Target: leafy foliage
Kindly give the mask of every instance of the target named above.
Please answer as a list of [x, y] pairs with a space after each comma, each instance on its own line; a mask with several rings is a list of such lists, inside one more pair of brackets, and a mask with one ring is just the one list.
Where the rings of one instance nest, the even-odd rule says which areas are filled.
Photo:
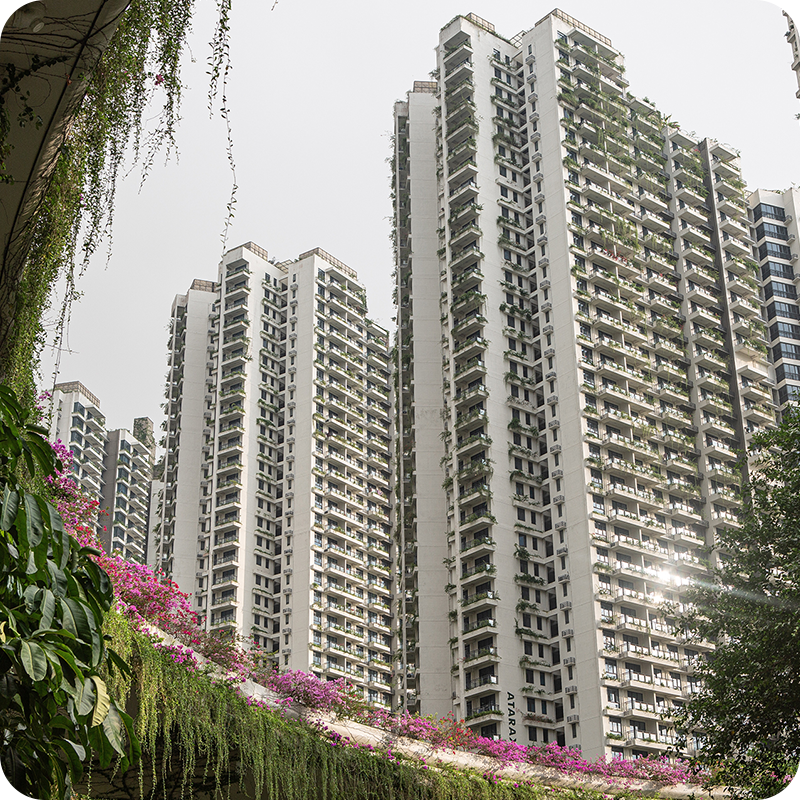
[[700, 760], [716, 769], [716, 782], [741, 787], [733, 793], [760, 799], [778, 793], [794, 773], [800, 760], [800, 408], [788, 409], [780, 428], [755, 435], [750, 453], [749, 481], [746, 485], [741, 530], [732, 528], [721, 531], [719, 545], [728, 554], [710, 582], [697, 585], [688, 595], [695, 609], [682, 620], [696, 636], [719, 644], [699, 670], [704, 682], [703, 690], [691, 700], [679, 721], [688, 729], [699, 729], [705, 738]]
[[0, 384], [0, 609], [0, 729], [3, 740], [2, 766], [13, 786], [23, 793], [50, 798], [54, 785], [65, 798], [82, 773], [82, 762], [94, 751], [101, 764], [109, 764], [117, 754], [125, 765], [139, 754], [131, 719], [111, 700], [102, 671], [128, 668], [105, 644], [100, 627], [114, 597], [108, 575], [90, 559], [92, 549], [81, 546], [66, 530], [57, 510], [40, 494], [29, 492], [24, 486], [38, 474], [53, 477], [59, 465], [42, 429], [29, 423], [13, 391]]

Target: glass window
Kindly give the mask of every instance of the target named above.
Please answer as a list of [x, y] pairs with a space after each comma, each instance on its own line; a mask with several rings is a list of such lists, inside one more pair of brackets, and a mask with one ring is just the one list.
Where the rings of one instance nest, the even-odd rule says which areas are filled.
[[800, 365], [794, 364], [781, 364], [775, 370], [777, 382], [781, 382], [785, 380], [800, 381]]
[[790, 338], [800, 340], [800, 325], [796, 325], [789, 323], [777, 322], [770, 326], [770, 335], [771, 339], [786, 338]]
[[774, 361], [777, 361], [782, 358], [786, 359], [787, 358], [800, 361], [800, 345], [781, 343], [774, 347], [773, 350]]
[[766, 218], [780, 220], [785, 220], [785, 212], [783, 208], [763, 203], [754, 208], [754, 220], [757, 221], [763, 217]]
[[791, 252], [788, 246], [769, 241], [767, 241], [759, 246], [759, 259], [765, 259], [769, 257], [775, 257], [787, 260], [791, 260]]
[[769, 281], [765, 287], [765, 296], [767, 300], [774, 296], [792, 299], [797, 299], [797, 294], [795, 286], [792, 284], [788, 284], [777, 281]]
[[771, 276], [792, 280], [794, 276], [791, 265], [781, 263], [772, 261], [769, 261], [762, 266], [762, 275], [765, 281]]
[[766, 236], [779, 239], [786, 240], [788, 239], [788, 231], [786, 227], [769, 223], [763, 223], [756, 228], [756, 236], [757, 240], [765, 237]]
[[800, 310], [797, 305], [775, 301], [768, 306], [767, 309], [768, 318], [771, 319], [777, 316], [792, 319], [800, 319]]

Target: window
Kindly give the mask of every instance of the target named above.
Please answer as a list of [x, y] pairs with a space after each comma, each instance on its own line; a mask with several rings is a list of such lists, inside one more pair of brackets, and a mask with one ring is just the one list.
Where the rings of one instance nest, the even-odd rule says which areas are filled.
[[778, 393], [780, 403], [783, 404], [789, 402], [796, 402], [800, 401], [800, 386], [788, 384], [779, 388]]
[[756, 228], [756, 239], [759, 240], [765, 237], [769, 237], [784, 240], [788, 240], [788, 231], [786, 227], [769, 223], [763, 223]]
[[780, 322], [776, 322], [770, 326], [770, 336], [772, 339], [783, 338], [790, 338], [800, 340], [800, 325], [795, 325], [790, 323]]
[[775, 296], [793, 299], [797, 299], [797, 294], [795, 286], [792, 284], [788, 284], [777, 281], [769, 281], [765, 287], [765, 296], [767, 300]]
[[767, 241], [759, 246], [759, 259], [764, 259], [768, 257], [775, 257], [787, 260], [791, 260], [791, 252], [788, 246], [769, 241]]
[[773, 219], [783, 221], [785, 220], [785, 212], [783, 208], [763, 203], [754, 208], [754, 220], [757, 221], [763, 218]]
[[767, 306], [767, 315], [770, 320], [777, 316], [792, 319], [800, 319], [800, 309], [797, 305], [775, 301]]
[[782, 364], [775, 369], [776, 379], [779, 383], [785, 380], [800, 381], [800, 365], [794, 364]]
[[788, 280], [792, 280], [794, 276], [792, 267], [788, 264], [784, 264], [777, 262], [769, 261], [762, 266], [762, 276], [766, 281], [770, 276], [784, 278]]
[[800, 361], [800, 345], [782, 343], [775, 346], [773, 349], [774, 362], [782, 358], [786, 359], [787, 358]]

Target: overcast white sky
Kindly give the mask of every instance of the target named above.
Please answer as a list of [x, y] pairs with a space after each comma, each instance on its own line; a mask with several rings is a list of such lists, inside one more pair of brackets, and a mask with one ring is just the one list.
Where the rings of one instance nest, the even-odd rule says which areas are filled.
[[[239, 192], [228, 247], [253, 239], [281, 261], [319, 245], [355, 269], [367, 286], [371, 317], [391, 327], [391, 250], [389, 240], [389, 134], [394, 100], [402, 99], [414, 80], [428, 79], [439, 28], [457, 14], [472, 11], [494, 23], [498, 32], [509, 37], [534, 25], [552, 5], [520, 0], [405, 0], [392, 4], [379, 0], [277, 0], [234, 0], [231, 41], [233, 65], [229, 91]], [[179, 135], [180, 159], [154, 169], [140, 194], [136, 175], [119, 188], [112, 259], [98, 258], [80, 284], [85, 296], [74, 309], [68, 340], [71, 353], [62, 353], [59, 380], [80, 380], [99, 397], [110, 427], [130, 426], [133, 416], [148, 415], [160, 424], [169, 311], [173, 295], [185, 292], [193, 278], [214, 279], [222, 251], [221, 236], [232, 178], [226, 162], [224, 126], [219, 119], [208, 120], [206, 63], [215, 2], [201, 1], [190, 46], [196, 62], [186, 64], [182, 79], [187, 86]], [[607, 36], [625, 56], [631, 93], [648, 97], [687, 130], [726, 142], [741, 150], [744, 176], [750, 187], [783, 188], [800, 181], [799, 111], [785, 21], [777, 6], [756, 0], [609, 0], [563, 0], [562, 9]], [[42, 386], [51, 386], [52, 354], [45, 353]], [[799, 19], [796, 0], [786, 7]]]

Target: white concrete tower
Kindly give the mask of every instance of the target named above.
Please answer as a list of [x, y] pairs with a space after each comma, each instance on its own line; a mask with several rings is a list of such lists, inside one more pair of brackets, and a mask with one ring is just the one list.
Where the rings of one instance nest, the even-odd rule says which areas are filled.
[[[746, 445], [749, 432], [773, 421], [769, 375], [737, 152], [713, 140], [698, 141], [680, 131], [649, 102], [629, 94], [622, 56], [606, 37], [557, 10], [509, 40], [476, 15], [458, 16], [440, 30], [434, 85], [419, 82], [395, 111], [395, 171], [399, 381], [400, 515], [404, 589], [403, 634], [408, 670], [403, 704], [426, 713], [442, 713], [447, 693], [442, 686], [442, 620], [448, 620], [451, 709], [482, 735], [581, 747], [588, 756], [663, 753], [674, 742], [674, 730], [662, 716], [697, 688], [692, 662], [711, 645], [677, 637], [665, 603], [682, 604], [684, 587], [716, 557], [716, 528], [738, 525], [736, 449]], [[441, 363], [440, 397], [432, 385], [438, 376]]]
[[[389, 460], [390, 414], [387, 332], [366, 318], [366, 293], [351, 269], [319, 248], [278, 264], [261, 247], [249, 242], [224, 254], [217, 281], [198, 288], [191, 382], [172, 382], [167, 446], [164, 531], [169, 532], [170, 552], [183, 554], [184, 563], [164, 558], [181, 588], [192, 593], [204, 626], [250, 636], [283, 668], [306, 670], [330, 678], [348, 676], [373, 704], [392, 706], [392, 600], [394, 592]], [[177, 312], [191, 304], [192, 292], [176, 301]], [[190, 310], [185, 314], [187, 337], [194, 317]], [[176, 339], [172, 363], [185, 344]], [[189, 367], [188, 338], [183, 363]]]

